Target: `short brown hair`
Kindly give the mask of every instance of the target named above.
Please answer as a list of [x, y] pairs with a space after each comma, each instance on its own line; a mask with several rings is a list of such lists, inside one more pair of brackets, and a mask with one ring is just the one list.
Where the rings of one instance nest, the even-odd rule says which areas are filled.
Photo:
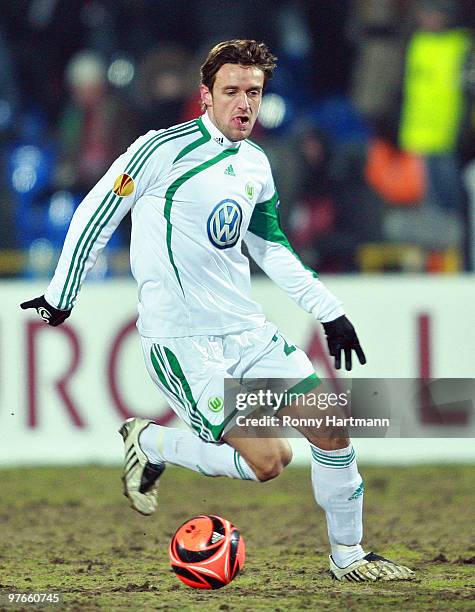
[[254, 66], [262, 70], [264, 74], [264, 86], [273, 75], [277, 59], [263, 42], [259, 43], [254, 40], [238, 39], [222, 42], [214, 46], [210, 51], [205, 61], [201, 67], [201, 83], [207, 87], [211, 91], [213, 87], [216, 75], [220, 68], [225, 64], [238, 64], [244, 66]]

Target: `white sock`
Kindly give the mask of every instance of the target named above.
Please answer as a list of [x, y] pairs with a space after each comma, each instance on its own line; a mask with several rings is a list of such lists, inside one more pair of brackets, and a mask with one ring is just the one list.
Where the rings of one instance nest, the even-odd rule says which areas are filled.
[[334, 562], [340, 567], [345, 567], [357, 560], [363, 558], [366, 554], [360, 544], [363, 532], [362, 523], [363, 494], [364, 488], [363, 482], [357, 467], [354, 450], [351, 444], [343, 449], [327, 451], [310, 444], [312, 455], [312, 484], [315, 498], [318, 504], [324, 509], [326, 516], [328, 533]]
[[226, 476], [237, 479], [259, 481], [240, 453], [227, 444], [220, 445], [205, 442], [193, 433], [182, 429], [165, 427], [152, 423], [140, 434], [140, 444], [151, 463], [159, 463], [165, 461], [169, 463], [185, 467], [208, 476]]

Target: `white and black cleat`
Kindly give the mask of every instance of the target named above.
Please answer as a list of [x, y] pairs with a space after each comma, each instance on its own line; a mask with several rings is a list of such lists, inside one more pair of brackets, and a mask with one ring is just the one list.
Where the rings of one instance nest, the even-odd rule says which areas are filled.
[[167, 463], [152, 464], [140, 446], [139, 437], [143, 430], [154, 421], [138, 418], [128, 418], [118, 432], [123, 436], [125, 447], [124, 469], [122, 478], [125, 496], [129, 498], [131, 507], [143, 515], [150, 515], [154, 513], [157, 507], [158, 481], [165, 469]]
[[343, 568], [338, 567], [330, 554], [330, 571], [332, 578], [340, 581], [365, 582], [407, 580], [411, 580], [415, 578], [415, 572], [405, 566], [397, 564], [377, 554], [370, 552], [360, 559]]

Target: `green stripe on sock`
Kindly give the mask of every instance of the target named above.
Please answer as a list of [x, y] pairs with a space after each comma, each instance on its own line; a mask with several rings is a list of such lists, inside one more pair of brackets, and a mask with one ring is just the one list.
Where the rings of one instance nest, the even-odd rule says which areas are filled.
[[312, 448], [312, 453], [322, 458], [322, 459], [326, 459], [334, 461], [343, 461], [347, 459], [353, 455], [354, 457], [355, 452], [353, 448], [351, 450], [347, 455], [327, 455], [327, 453], [323, 453], [319, 451], [314, 448]]
[[326, 453], [322, 453], [312, 448], [312, 453], [318, 458], [320, 458], [324, 460], [335, 461], [346, 461], [351, 458], [355, 456], [355, 453], [353, 448], [349, 454], [343, 456], [333, 455], [327, 455]]
[[353, 462], [355, 458], [355, 453], [353, 448], [349, 455], [343, 456], [336, 456], [328, 455], [320, 453], [313, 447], [311, 447], [312, 456], [314, 460], [318, 463], [327, 467], [332, 467], [337, 468], [348, 467]]
[[315, 462], [318, 464], [326, 467], [338, 469], [339, 468], [344, 468], [348, 467], [353, 463], [354, 459], [348, 462], [342, 463], [333, 463], [319, 460], [314, 458]]
[[317, 464], [322, 466], [323, 467], [331, 468], [332, 469], [343, 469], [348, 467], [353, 463], [351, 462], [347, 464], [328, 464], [323, 462], [317, 461], [316, 462]]
[[249, 480], [249, 479], [245, 473], [243, 468], [240, 462], [241, 457], [239, 452], [236, 449], [234, 452], [234, 462], [237, 470], [239, 474], [243, 480]]
[[234, 450], [234, 463], [237, 471], [242, 480], [244, 477], [241, 469], [238, 463], [238, 451], [236, 450]]

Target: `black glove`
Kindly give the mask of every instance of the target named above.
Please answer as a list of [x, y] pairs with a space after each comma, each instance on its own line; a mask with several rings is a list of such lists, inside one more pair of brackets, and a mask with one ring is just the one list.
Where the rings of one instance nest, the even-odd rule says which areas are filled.
[[44, 296], [41, 296], [22, 303], [20, 305], [23, 310], [27, 309], [34, 308], [43, 320], [51, 326], [57, 326], [64, 322], [64, 320], [70, 316], [72, 310], [60, 310], [50, 305], [46, 300]]
[[323, 323], [328, 345], [330, 355], [335, 358], [335, 369], [341, 369], [341, 351], [344, 350], [345, 356], [345, 366], [348, 371], [352, 369], [352, 350], [354, 350], [362, 366], [366, 363], [366, 358], [359, 342], [357, 335], [353, 326], [344, 314], [343, 315], [338, 318], [329, 322]]

